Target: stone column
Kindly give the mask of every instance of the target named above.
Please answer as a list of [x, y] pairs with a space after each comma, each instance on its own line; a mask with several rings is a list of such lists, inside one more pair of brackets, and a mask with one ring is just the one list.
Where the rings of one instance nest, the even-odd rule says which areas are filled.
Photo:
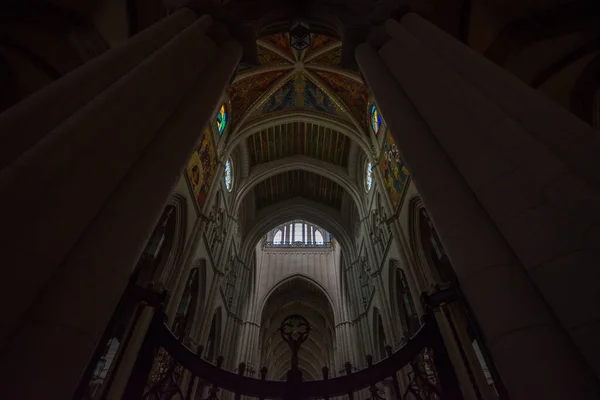
[[[166, 44], [175, 36], [197, 20], [195, 13], [189, 9], [184, 8], [131, 38], [125, 43], [103, 54], [91, 62], [87, 63], [41, 91], [34, 94], [26, 100], [15, 105], [0, 115], [0, 168], [7, 166], [43, 138], [53, 129], [75, 113], [85, 104], [93, 99]], [[31, 115], [43, 115], [45, 118], [32, 118]]]
[[[396, 31], [398, 24], [391, 21], [386, 24], [387, 37], [377, 51], [370, 43], [358, 47], [356, 54], [359, 65], [389, 127], [448, 252], [465, 294], [477, 318], [511, 398], [518, 399], [543, 398], [568, 398], [591, 399], [600, 397], [598, 382], [569, 337], [561, 326], [511, 248], [470, 186], [478, 173], [481, 185], [494, 180], [493, 171], [502, 176], [501, 170], [493, 170], [496, 154], [490, 151], [510, 151], [483, 141], [482, 136], [514, 139], [518, 130], [483, 98], [475, 96], [473, 90], [434, 57], [425, 57], [421, 46], [408, 33]], [[468, 169], [470, 176], [462, 174]]]
[[[74, 113], [1, 172], [0, 189], [9, 206], [4, 209], [12, 214], [3, 219], [12, 235], [9, 240], [1, 241], [12, 272], [10, 276], [12, 301], [3, 303], [14, 305], [14, 298], [26, 297], [21, 310], [28, 306], [27, 312], [4, 345], [0, 371], [0, 391], [8, 398], [71, 398], [108, 321], [126, 285], [129, 276], [202, 130], [215, 110], [217, 103], [241, 56], [241, 47], [232, 41], [218, 45], [205, 34], [211, 20], [204, 18], [191, 25], [90, 101], [81, 103]], [[23, 118], [41, 118], [33, 98], [25, 101]], [[41, 92], [56, 93], [54, 84]], [[101, 68], [88, 78], [103, 74]]]
[[[407, 31], [426, 48], [427, 57], [438, 57], [447, 67], [449, 74], [457, 75], [473, 93], [472, 98], [485, 97], [503, 117], [489, 126], [485, 145], [487, 164], [478, 168], [494, 179], [483, 185], [473, 171], [461, 170], [472, 189], [502, 234], [553, 311], [600, 378], [600, 347], [597, 339], [600, 335], [600, 291], [597, 284], [600, 280], [597, 256], [600, 243], [600, 169], [598, 163], [600, 151], [600, 136], [596, 130], [554, 102], [539, 95], [525, 84], [412, 13], [404, 18], [402, 24]], [[393, 28], [392, 35], [401, 34], [401, 29]], [[493, 149], [500, 153], [491, 156]]]

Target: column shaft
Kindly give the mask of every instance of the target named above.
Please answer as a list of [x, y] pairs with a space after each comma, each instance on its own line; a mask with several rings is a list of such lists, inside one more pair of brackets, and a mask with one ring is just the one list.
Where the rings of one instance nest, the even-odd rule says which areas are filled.
[[[76, 113], [57, 126], [40, 141], [0, 172], [0, 189], [5, 205], [0, 212], [6, 231], [11, 233], [2, 242], [6, 263], [13, 266], [5, 278], [13, 284], [0, 295], [1, 304], [13, 304], [4, 310], [5, 322], [0, 330], [0, 339], [11, 330], [88, 226], [131, 167], [175, 109], [189, 87], [198, 77], [208, 60], [196, 52], [216, 52], [216, 46], [203, 35], [208, 24], [199, 20], [87, 104], [82, 104]], [[172, 81], [159, 78], [171, 74], [174, 59], [189, 62]], [[41, 119], [33, 106], [30, 119]], [[11, 300], [15, 298], [21, 299], [16, 305]]]
[[[420, 79], [421, 70], [416, 67], [407, 72], [401, 65], [407, 60], [402, 47], [396, 40], [389, 40], [378, 52], [366, 43], [357, 48], [357, 60], [370, 88], [374, 95], [422, 197], [443, 240], [465, 293], [481, 326], [509, 392], [514, 399], [539, 397], [558, 398], [564, 397], [593, 398], [599, 396], [597, 381], [591, 379], [589, 371], [548, 308], [522, 267], [477, 200], [452, 161], [452, 154], [447, 154], [429, 128], [428, 124], [434, 124], [438, 115], [434, 113], [421, 116], [410, 98], [398, 81]], [[437, 87], [426, 89], [427, 98], [434, 104], [443, 91], [460, 90], [436, 81]], [[457, 141], [461, 141], [462, 130], [456, 129], [453, 133]]]
[[[182, 9], [133, 37], [124, 44], [103, 54], [91, 62], [87, 63], [44, 89], [12, 107], [0, 115], [0, 169], [6, 166], [33, 145], [61, 122], [77, 111], [83, 105], [91, 100], [164, 45], [181, 31], [196, 21], [196, 14], [189, 9]], [[31, 118], [35, 114], [45, 116], [42, 118]]]
[[[430, 56], [438, 57], [485, 99], [493, 103], [505, 116], [503, 121], [498, 121], [486, 131], [476, 132], [479, 141], [484, 141], [499, 153], [493, 157], [486, 153], [489, 164], [477, 168], [477, 175], [470, 178], [472, 188], [520, 260], [554, 312], [600, 377], [600, 351], [596, 339], [600, 334], [600, 293], [596, 284], [600, 279], [600, 271], [597, 267], [597, 251], [600, 241], [597, 228], [600, 224], [600, 169], [597, 164], [600, 151], [600, 136], [597, 131], [557, 104], [541, 96], [522, 82], [454, 40], [431, 24], [414, 15], [407, 15], [401, 25], [389, 23], [391, 34], [402, 36], [403, 27], [428, 50]], [[487, 172], [489, 180], [483, 185], [480, 177]], [[508, 172], [500, 176], [494, 173], [501, 167]]]
[[[201, 21], [169, 43], [180, 52], [175, 57], [159, 56], [150, 58], [152, 74], [144, 76], [145, 64], [136, 69], [122, 84], [144, 80], [147, 89], [136, 92], [135, 87], [125, 87], [121, 90], [109, 90], [85, 108], [81, 119], [69, 120], [70, 127], [82, 146], [88, 147], [91, 139], [89, 129], [103, 138], [97, 151], [126, 168], [126, 174], [111, 176], [100, 197], [104, 203], [99, 213], [94, 217], [44, 289], [38, 296], [18, 330], [7, 343], [1, 366], [3, 380], [1, 390], [7, 397], [16, 398], [71, 397], [110, 316], [121, 295], [130, 274], [199, 136], [215, 109], [225, 87], [241, 55], [241, 47], [230, 41], [219, 48], [202, 33], [206, 28]], [[106, 175], [114, 172], [108, 165], [93, 165], [89, 168], [105, 170], [107, 174], [98, 177], [98, 185]], [[48, 157], [60, 158], [62, 148], [45, 149]], [[89, 153], [72, 167], [85, 170], [84, 160], [95, 153]], [[79, 186], [72, 179], [61, 187], [66, 191]], [[152, 114], [163, 114], [160, 108], [170, 108], [169, 114], [159, 119]], [[99, 112], [112, 103], [119, 110]], [[74, 213], [67, 219], [80, 221], [80, 214]], [[176, 90], [166, 87], [165, 83], [184, 90], [175, 95]], [[141, 149], [134, 142], [140, 140], [148, 144]], [[53, 233], [41, 231], [40, 236], [50, 238]], [[79, 200], [79, 205], [95, 199]], [[139, 136], [147, 131], [149, 137]]]

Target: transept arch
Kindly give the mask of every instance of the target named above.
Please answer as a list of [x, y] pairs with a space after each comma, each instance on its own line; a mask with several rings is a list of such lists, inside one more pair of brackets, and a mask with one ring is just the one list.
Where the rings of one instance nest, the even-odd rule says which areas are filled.
[[275, 113], [263, 116], [261, 118], [246, 122], [236, 130], [232, 131], [223, 153], [225, 157], [232, 152], [242, 142], [251, 136], [265, 129], [291, 122], [303, 122], [312, 123], [326, 128], [335, 130], [346, 136], [358, 145], [366, 154], [371, 155], [371, 147], [369, 137], [359, 130], [352, 124], [344, 120], [326, 114], [303, 110], [291, 110], [285, 112]]
[[360, 215], [364, 214], [363, 197], [355, 182], [350, 178], [344, 168], [329, 164], [326, 162], [314, 159], [304, 156], [294, 156], [270, 162], [252, 168], [248, 177], [239, 183], [234, 202], [233, 211], [236, 214], [245, 197], [256, 185], [265, 180], [276, 175], [289, 171], [300, 170], [314, 173], [338, 183], [353, 200], [358, 210]]
[[252, 228], [243, 234], [242, 247], [240, 253], [242, 259], [248, 262], [253, 251], [260, 238], [264, 236], [272, 228], [294, 219], [302, 219], [316, 224], [322, 227], [332, 234], [335, 239], [339, 242], [343, 250], [342, 255], [354, 259], [356, 250], [353, 245], [354, 241], [353, 236], [348, 232], [348, 228], [341, 223], [342, 219], [341, 215], [339, 211], [305, 199], [296, 198], [285, 201], [269, 207], [264, 208], [253, 220], [251, 224], [249, 224]]

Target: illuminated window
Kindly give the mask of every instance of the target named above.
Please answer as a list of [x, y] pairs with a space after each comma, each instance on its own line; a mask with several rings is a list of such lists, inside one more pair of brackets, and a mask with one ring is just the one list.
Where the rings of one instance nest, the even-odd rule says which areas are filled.
[[373, 168], [372, 163], [368, 162], [366, 166], [365, 177], [365, 188], [368, 193], [371, 189], [373, 184]]
[[226, 189], [231, 192], [233, 188], [233, 184], [232, 165], [231, 160], [227, 160], [225, 164], [224, 177], [225, 181]]
[[372, 105], [370, 114], [371, 126], [375, 134], [378, 134], [380, 129], [381, 123], [381, 117], [377, 108], [375, 105]]
[[219, 134], [222, 135], [227, 125], [228, 121], [229, 114], [228, 111], [226, 104], [222, 104], [217, 114], [216, 123]]
[[280, 248], [287, 247], [301, 248], [306, 247], [316, 247], [333, 248], [332, 235], [323, 229], [311, 223], [300, 220], [295, 220], [274, 228], [269, 231], [264, 239], [264, 244], [267, 248], [271, 246]]
[[314, 241], [316, 245], [322, 245], [324, 244], [324, 240], [323, 236], [320, 231], [316, 230], [314, 234]]
[[301, 223], [298, 223], [294, 224], [294, 242], [303, 242], [303, 224]]

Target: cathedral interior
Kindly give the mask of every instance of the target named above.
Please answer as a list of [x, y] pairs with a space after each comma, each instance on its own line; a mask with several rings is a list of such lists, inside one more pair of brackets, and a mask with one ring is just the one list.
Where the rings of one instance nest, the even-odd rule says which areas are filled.
[[7, 399], [169, 399], [190, 400], [267, 399], [451, 400], [600, 399], [600, 272], [597, 259], [600, 236], [600, 2], [583, 0], [8, 0], [0, 5], [0, 178], [4, 289], [0, 293], [0, 397]]

